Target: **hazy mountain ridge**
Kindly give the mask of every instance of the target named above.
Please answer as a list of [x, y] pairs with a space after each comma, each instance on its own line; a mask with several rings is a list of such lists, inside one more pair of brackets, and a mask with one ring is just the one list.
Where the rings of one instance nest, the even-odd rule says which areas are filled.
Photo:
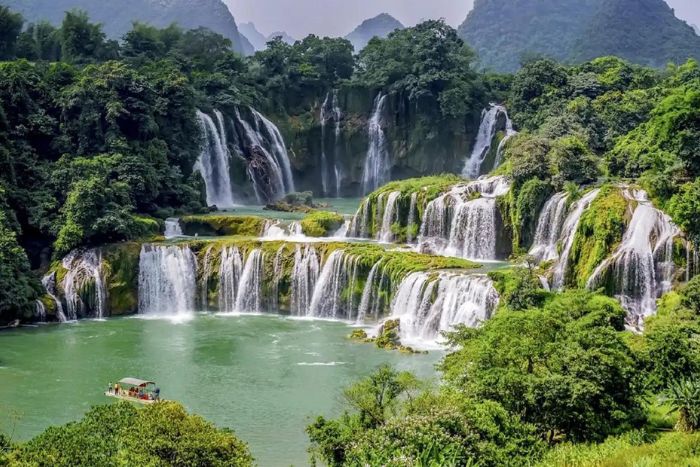
[[104, 32], [110, 37], [118, 38], [131, 29], [132, 22], [139, 21], [161, 27], [176, 23], [187, 29], [201, 27], [206, 27], [230, 39], [233, 43], [234, 50], [244, 54], [253, 54], [253, 47], [246, 38], [240, 34], [234, 18], [227, 6], [220, 0], [122, 0], [118, 1], [94, 0], [0, 0], [1, 4], [21, 13], [28, 22], [47, 20], [56, 25], [62, 21], [65, 11], [73, 9], [85, 10], [93, 21], [102, 23]]
[[385, 38], [392, 32], [397, 29], [403, 29], [404, 25], [393, 17], [385, 12], [375, 17], [365, 20], [350, 33], [345, 38], [351, 42], [355, 48], [355, 52], [362, 50], [373, 37]]
[[476, 0], [474, 7], [463, 24], [459, 27], [460, 34], [478, 53], [483, 67], [499, 71], [512, 71], [518, 68], [523, 58], [532, 55], [545, 55], [564, 62], [578, 62], [604, 55], [617, 55], [632, 62], [659, 67], [670, 61], [679, 62], [691, 57], [700, 57], [700, 39], [689, 25], [675, 17], [674, 12], [663, 0]]

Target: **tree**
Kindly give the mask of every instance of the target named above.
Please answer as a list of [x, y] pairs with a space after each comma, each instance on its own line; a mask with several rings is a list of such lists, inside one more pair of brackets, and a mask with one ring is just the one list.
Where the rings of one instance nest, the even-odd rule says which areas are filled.
[[35, 24], [30, 24], [19, 36], [17, 48], [17, 56], [28, 60], [55, 61], [60, 60], [61, 54], [60, 32], [47, 21], [42, 21]]
[[117, 58], [118, 54], [118, 45], [113, 40], [108, 42], [100, 24], [90, 23], [86, 12], [78, 10], [67, 11], [60, 29], [61, 35], [62, 58], [66, 61], [77, 64], [92, 63], [103, 60]]
[[15, 58], [16, 50], [17, 40], [22, 28], [24, 20], [21, 14], [12, 12], [8, 7], [0, 5], [0, 60], [7, 60]]
[[562, 437], [576, 441], [601, 439], [639, 417], [639, 401], [634, 389], [636, 374], [632, 352], [621, 338], [620, 331], [624, 329], [624, 312], [615, 300], [581, 291], [571, 291], [556, 296], [541, 308], [524, 311], [510, 311], [502, 309], [480, 329], [462, 328], [449, 335], [449, 342], [456, 350], [446, 358], [441, 367], [449, 385], [477, 400], [492, 400], [500, 403], [510, 412], [535, 425], [540, 433], [551, 442]]
[[554, 175], [555, 184], [562, 187], [565, 182], [570, 181], [579, 184], [587, 184], [596, 180], [599, 172], [597, 167], [598, 160], [585, 143], [579, 138], [575, 136], [567, 136], [556, 141], [550, 153], [550, 159], [552, 166], [551, 171]]
[[[700, 179], [697, 179], [691, 183], [687, 183], [681, 186], [678, 193], [671, 198], [669, 203], [668, 210], [674, 221], [677, 225], [690, 235], [695, 244], [700, 244]], [[694, 283], [691, 287], [695, 287]]]
[[700, 379], [685, 379], [677, 381], [671, 384], [666, 393], [664, 400], [671, 405], [673, 411], [679, 413], [679, 418], [676, 426], [679, 431], [690, 432], [700, 429]]

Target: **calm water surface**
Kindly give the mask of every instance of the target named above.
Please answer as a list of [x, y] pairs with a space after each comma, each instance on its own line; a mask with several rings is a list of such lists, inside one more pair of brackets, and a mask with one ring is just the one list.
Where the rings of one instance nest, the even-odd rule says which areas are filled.
[[307, 439], [303, 429], [317, 414], [336, 416], [343, 408], [340, 396], [342, 389], [380, 364], [389, 363], [402, 370], [410, 370], [425, 378], [435, 378], [434, 364], [443, 356], [439, 352], [410, 356], [379, 350], [370, 345], [351, 342], [345, 337], [352, 331], [348, 325], [336, 322], [299, 320], [273, 316], [231, 316], [200, 315], [184, 323], [136, 318], [115, 319], [44, 326], [0, 333], [0, 429], [18, 439], [26, 439], [41, 432], [49, 425], [62, 424], [78, 418], [92, 405], [112, 402], [102, 394], [110, 381], [129, 376], [155, 380], [161, 388], [163, 397], [180, 401], [190, 410], [223, 427], [233, 428], [239, 436], [249, 443], [259, 465], [269, 466], [308, 465]]

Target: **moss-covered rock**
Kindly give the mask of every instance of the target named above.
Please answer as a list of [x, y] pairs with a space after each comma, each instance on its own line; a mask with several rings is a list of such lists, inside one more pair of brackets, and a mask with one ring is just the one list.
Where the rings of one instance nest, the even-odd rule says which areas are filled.
[[102, 268], [107, 291], [107, 311], [112, 316], [135, 314], [138, 310], [138, 286], [139, 264], [141, 245], [140, 243], [131, 242], [107, 246], [103, 248], [103, 261]]
[[192, 236], [198, 235], [201, 236], [260, 236], [265, 226], [266, 220], [262, 218], [253, 216], [235, 216], [218, 214], [216, 215], [199, 215], [187, 216], [180, 219], [180, 224], [185, 235]]
[[344, 217], [338, 213], [325, 211], [316, 211], [309, 214], [301, 221], [302, 232], [309, 237], [326, 237], [331, 235], [339, 229], [345, 221]]

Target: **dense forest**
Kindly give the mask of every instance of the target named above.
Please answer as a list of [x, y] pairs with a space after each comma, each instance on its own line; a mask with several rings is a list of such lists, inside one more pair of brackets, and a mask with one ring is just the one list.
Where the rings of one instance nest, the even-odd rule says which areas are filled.
[[[159, 28], [137, 22], [120, 40], [112, 40], [82, 11], [67, 12], [59, 28], [45, 22], [26, 24], [21, 15], [0, 6], [0, 316], [0, 323], [33, 317], [35, 300], [45, 294], [39, 279], [55, 262], [79, 247], [113, 244], [160, 236], [166, 217], [210, 212], [204, 180], [195, 167], [207, 137], [197, 112], [237, 114], [243, 106], [254, 106], [276, 121], [291, 149], [292, 172], [301, 187], [321, 191], [317, 141], [324, 135], [323, 105], [336, 90], [345, 103], [344, 163], [362, 166], [368, 144], [352, 142], [371, 123], [372, 101], [390, 100], [386, 129], [394, 182], [371, 193], [364, 201], [367, 225], [353, 226], [372, 237], [379, 232], [381, 219], [370, 205], [385, 203], [394, 192], [401, 220], [389, 223], [386, 235], [397, 241], [415, 237], [418, 232], [408, 202], [433, 201], [464, 181], [455, 175], [405, 180], [397, 179], [460, 171], [477, 135], [479, 116], [492, 102], [504, 104], [518, 134], [499, 117], [490, 156], [497, 158], [494, 173], [510, 182], [497, 201], [508, 245], [504, 255], [519, 266], [488, 273], [501, 299], [491, 318], [478, 327], [459, 326], [445, 335], [450, 353], [440, 362], [441, 383], [433, 387], [409, 374], [384, 366], [343, 392], [348, 409], [338, 418], [318, 417], [307, 427], [312, 457], [329, 465], [591, 465], [608, 460], [612, 465], [696, 465], [700, 448], [700, 277], [692, 278], [690, 259], [700, 238], [700, 67], [694, 59], [661, 69], [632, 64], [622, 58], [603, 56], [573, 66], [542, 58], [527, 59], [514, 75], [479, 72], [474, 50], [443, 21], [429, 21], [372, 40], [357, 54], [348, 40], [309, 36], [290, 45], [278, 38], [248, 59], [233, 51], [231, 40], [205, 29]], [[123, 406], [94, 409], [80, 422], [49, 430], [28, 443], [14, 445], [0, 437], [0, 464], [22, 465], [50, 455], [56, 465], [90, 465], [101, 455], [111, 463], [136, 462], [157, 465], [247, 465], [252, 462], [246, 447], [228, 431], [220, 431], [176, 405], [157, 405], [142, 412]], [[690, 271], [656, 302], [655, 315], [636, 328], [629, 323], [628, 309], [612, 296], [609, 280], [594, 288], [586, 284], [596, 265], [616, 252], [636, 207], [647, 202], [667, 213], [682, 231], [670, 243], [670, 257]], [[541, 283], [548, 261], [536, 262], [528, 253], [544, 203], [555, 193], [565, 193], [570, 205], [590, 195], [593, 186], [596, 194], [570, 247], [572, 261], [563, 292], [554, 292]], [[386, 251], [372, 244], [352, 248], [355, 270], [383, 263], [389, 282], [401, 274], [473, 267], [460, 259]], [[344, 219], [316, 212], [300, 223], [305, 233], [317, 237], [339, 227]], [[255, 246], [256, 255], [278, 252], [279, 270], [289, 269], [296, 251], [273, 243]], [[236, 251], [247, 249], [262, 221], [246, 220], [236, 227]], [[192, 250], [203, 258], [226, 247], [192, 243]], [[318, 245], [326, 257], [338, 254], [338, 245]], [[357, 195], [357, 175], [340, 188]], [[118, 429], [103, 433], [94, 429], [106, 420]], [[623, 193], [644, 188], [649, 200]], [[141, 440], [151, 438], [165, 447], [160, 452]], [[100, 453], [86, 442], [100, 437]], [[435, 144], [445, 134], [453, 135], [449, 143]]]

